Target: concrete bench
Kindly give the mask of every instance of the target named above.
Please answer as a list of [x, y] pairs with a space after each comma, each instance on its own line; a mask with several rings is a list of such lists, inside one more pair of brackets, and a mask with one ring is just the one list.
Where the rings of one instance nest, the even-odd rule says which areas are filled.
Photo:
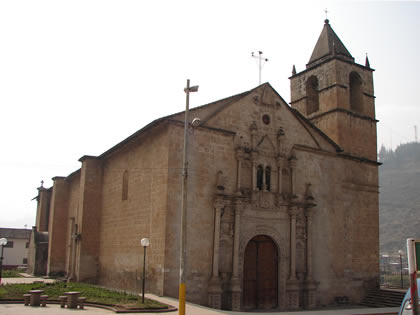
[[40, 298], [40, 303], [42, 307], [45, 307], [47, 302], [48, 296], [49, 295], [41, 295]]
[[67, 296], [59, 296], [60, 303], [60, 307], [63, 308], [65, 307], [67, 300]]
[[67, 308], [70, 309], [77, 309], [78, 303], [78, 299], [80, 296], [80, 292], [76, 291], [73, 291], [69, 292], [64, 292], [64, 293], [67, 297]]
[[31, 294], [25, 294], [23, 295], [24, 299], [24, 305], [27, 306], [28, 306], [30, 302], [30, 298]]
[[86, 301], [86, 297], [78, 297], [77, 302], [78, 300], [79, 309], [84, 309], [84, 305]]
[[41, 290], [31, 290], [27, 293], [30, 294], [30, 306], [40, 306], [40, 300], [41, 294], [45, 291]]

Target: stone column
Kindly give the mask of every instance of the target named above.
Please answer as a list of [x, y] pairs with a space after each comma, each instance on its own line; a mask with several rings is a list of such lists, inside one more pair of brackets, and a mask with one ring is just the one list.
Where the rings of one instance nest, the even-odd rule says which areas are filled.
[[282, 127], [280, 127], [277, 133], [277, 186], [278, 200], [280, 200], [280, 195], [281, 197], [283, 192], [282, 183], [282, 173], [284, 156], [282, 152], [282, 139], [284, 136], [284, 131]]
[[212, 277], [209, 283], [208, 294], [208, 302], [210, 307], [218, 309], [221, 309], [222, 304], [221, 297], [222, 291], [221, 284], [219, 276], [219, 256], [220, 234], [220, 226], [221, 212], [224, 205], [223, 200], [217, 199], [214, 204], [215, 212], [214, 240], [213, 251], [213, 262]]
[[317, 289], [316, 283], [313, 279], [312, 270], [312, 226], [313, 204], [305, 209], [306, 223], [306, 274], [304, 286], [304, 307], [307, 309], [311, 309], [316, 308], [316, 287]]
[[306, 223], [306, 268], [307, 270], [305, 280], [312, 280], [312, 209], [310, 208], [305, 208]]
[[297, 207], [293, 206], [294, 207], [290, 207], [289, 211], [290, 221], [290, 263], [289, 276], [289, 280], [296, 280], [296, 227], [297, 211]]
[[257, 191], [258, 193], [257, 184], [257, 166], [258, 152], [254, 151], [252, 153], [251, 151], [252, 170], [252, 185], [251, 187], [252, 195], [251, 197], [253, 201], [255, 201], [257, 197]]
[[289, 159], [289, 163], [291, 174], [291, 194], [292, 198], [297, 198], [296, 187], [296, 162], [297, 160], [295, 156], [291, 156]]
[[299, 309], [299, 283], [296, 277], [296, 222], [298, 210], [297, 206], [293, 206], [289, 208], [290, 222], [290, 268], [289, 277], [286, 288], [287, 294], [287, 308], [292, 310]]
[[241, 290], [239, 272], [239, 254], [240, 232], [240, 220], [241, 202], [237, 199], [234, 206], [235, 215], [234, 236], [233, 260], [233, 264], [232, 268], [233, 272], [231, 281], [232, 301], [232, 311], [240, 311], [241, 304], [240, 303]]
[[241, 172], [243, 156], [243, 153], [241, 149], [236, 149], [237, 168], [237, 175], [236, 188], [236, 192], [237, 194], [241, 194], [240, 187], [241, 189]]
[[283, 191], [282, 184], [282, 175], [283, 163], [283, 159], [280, 155], [278, 158], [277, 156], [277, 189], [278, 195], [281, 195]]

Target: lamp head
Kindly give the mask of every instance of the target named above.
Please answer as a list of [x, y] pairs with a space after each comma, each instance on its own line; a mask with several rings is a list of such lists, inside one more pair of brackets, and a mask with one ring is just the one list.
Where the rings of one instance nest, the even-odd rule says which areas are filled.
[[184, 88], [184, 92], [188, 93], [193, 92], [197, 92], [199, 87], [197, 84], [196, 86], [192, 86], [187, 88]]
[[8, 240], [6, 239], [8, 238], [1, 238], [0, 241], [0, 246], [4, 246], [7, 245]]
[[193, 119], [191, 123], [192, 126], [195, 127], [199, 126], [201, 121], [201, 119], [196, 117], [196, 118]]
[[148, 247], [150, 244], [150, 242], [148, 238], [142, 238], [141, 241], [141, 245], [144, 247]]

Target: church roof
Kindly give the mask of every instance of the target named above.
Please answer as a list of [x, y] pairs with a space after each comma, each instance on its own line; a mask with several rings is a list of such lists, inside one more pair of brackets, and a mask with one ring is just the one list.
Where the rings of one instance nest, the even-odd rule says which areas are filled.
[[[212, 108], [208, 115], [202, 119], [200, 126], [210, 128], [206, 126], [208, 121], [223, 109], [245, 97], [261, 87], [272, 89], [281, 100], [286, 104], [287, 104], [277, 91], [268, 83], [263, 84], [245, 92], [238, 94], [213, 102], [190, 109], [190, 113], [205, 108]], [[166, 121], [170, 121], [174, 119], [177, 121], [176, 116], [183, 115], [184, 111], [182, 111], [177, 113], [162, 117], [153, 121], [130, 136], [103, 153], [98, 158], [100, 159], [105, 158], [122, 147], [123, 146], [144, 133]], [[285, 107], [294, 114], [293, 115], [305, 124], [309, 126], [315, 132], [319, 134], [331, 144], [332, 144], [338, 153], [343, 150], [331, 139], [302, 115], [297, 111], [288, 106]], [[222, 131], [228, 131], [227, 129]]]
[[307, 68], [311, 67], [323, 61], [331, 58], [337, 56], [341, 57], [349, 61], [354, 62], [354, 59], [332, 28], [330, 24], [328, 19], [326, 19], [323, 29], [320, 35], [307, 65]]
[[[225, 132], [236, 133], [229, 130], [224, 130], [207, 126], [207, 122], [218, 113], [231, 104], [236, 102], [250, 94], [256, 90], [261, 88], [265, 89], [266, 88], [272, 89], [281, 100], [286, 104], [287, 104], [277, 91], [268, 83], [265, 83], [248, 91], [225, 98], [214, 102], [192, 108], [189, 110], [192, 112], [207, 108], [213, 109], [209, 112], [208, 111], [207, 117], [203, 117], [200, 126], [204, 128], [215, 129]], [[162, 117], [155, 120], [150, 123], [128, 137], [115, 145], [100, 155], [94, 158], [101, 159], [106, 158], [135, 139], [165, 122], [171, 121], [180, 122], [177, 118], [181, 113], [183, 117], [184, 110], [177, 113]], [[296, 110], [287, 105], [285, 107], [299, 120], [306, 126], [305, 129], [312, 134], [314, 132], [319, 134], [334, 147], [337, 152], [341, 152], [343, 150], [330, 138]], [[67, 176], [66, 179], [68, 180], [80, 172], [80, 167], [79, 169]], [[83, 157], [78, 161], [82, 161]]]

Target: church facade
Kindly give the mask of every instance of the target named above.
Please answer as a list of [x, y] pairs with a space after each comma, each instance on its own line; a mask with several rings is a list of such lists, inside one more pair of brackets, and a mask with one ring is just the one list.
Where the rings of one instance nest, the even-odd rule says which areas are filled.
[[[376, 157], [376, 125], [372, 70], [367, 59], [365, 65], [358, 65], [326, 20], [320, 36], [305, 71], [297, 72], [293, 66], [290, 107], [268, 82], [241, 94], [192, 109], [189, 121], [198, 116], [201, 123], [190, 127], [186, 244], [186, 284], [188, 301], [216, 308], [236, 310], [265, 309], [291, 310], [304, 308], [309, 309], [341, 301], [360, 302], [369, 289], [375, 288], [379, 282], [378, 164]], [[82, 156], [80, 169], [66, 177], [55, 177], [51, 188], [39, 187], [36, 232], [48, 233], [48, 254], [46, 274], [61, 274], [78, 281], [92, 281], [105, 286], [132, 291], [140, 291], [143, 250], [139, 240], [145, 236], [151, 240], [147, 251], [146, 290], [159, 295], [178, 297], [179, 259], [184, 113], [178, 113], [156, 120], [99, 156]]]

